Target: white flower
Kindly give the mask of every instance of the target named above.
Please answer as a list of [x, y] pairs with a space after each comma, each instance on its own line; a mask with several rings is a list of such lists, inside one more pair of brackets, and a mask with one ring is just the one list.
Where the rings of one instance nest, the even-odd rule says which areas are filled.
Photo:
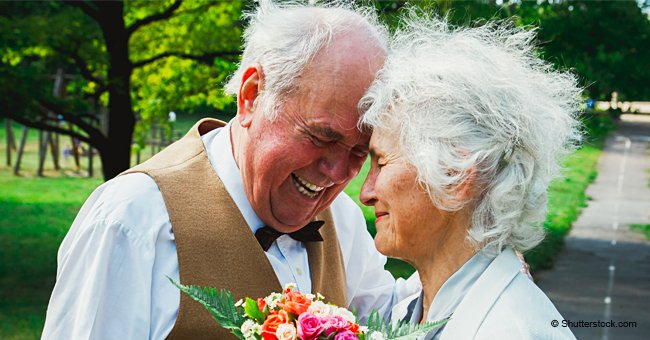
[[296, 339], [296, 333], [297, 335], [296, 328], [291, 324], [280, 324], [277, 329], [276, 332], [276, 337], [280, 340], [292, 340]]
[[368, 331], [368, 327], [366, 326], [359, 326], [359, 332], [360, 332], [364, 334], [366, 334]]
[[270, 310], [272, 310], [276, 308], [277, 304], [282, 297], [282, 294], [278, 293], [273, 293], [268, 296], [264, 298], [266, 304]]
[[254, 338], [254, 334], [259, 334], [260, 330], [261, 330], [261, 326], [259, 325], [254, 321], [249, 319], [244, 322], [241, 327], [241, 331], [245, 338]]
[[293, 290], [295, 289], [297, 285], [294, 283], [288, 283], [284, 286], [284, 290], [285, 292], [288, 288], [289, 290]]
[[385, 340], [385, 339], [384, 335], [380, 332], [379, 331], [375, 331], [369, 335], [367, 339], [370, 340]]
[[340, 316], [345, 320], [349, 322], [354, 323], [356, 322], [356, 318], [354, 314], [350, 311], [345, 308], [339, 307], [334, 310], [334, 315], [336, 315]]
[[322, 294], [318, 293], [317, 292], [317, 296], [316, 294], [318, 300], [324, 300], [324, 296]]
[[244, 302], [243, 299], [239, 299], [235, 304], [236, 307], [244, 306]]
[[314, 300], [316, 296], [313, 294], [308, 293], [304, 294], [306, 298], [312, 301], [314, 301]]
[[323, 303], [325, 302], [319, 301], [315, 301], [310, 304], [310, 305], [307, 310], [307, 312], [316, 316], [323, 316], [334, 315], [335, 311], [338, 307], [331, 305]]

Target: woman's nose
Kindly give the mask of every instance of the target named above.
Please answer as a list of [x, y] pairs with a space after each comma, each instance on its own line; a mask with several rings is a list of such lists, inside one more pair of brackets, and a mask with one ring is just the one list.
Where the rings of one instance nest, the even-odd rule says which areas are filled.
[[360, 199], [361, 203], [367, 206], [374, 206], [376, 202], [375, 187], [376, 177], [376, 173], [371, 169], [362, 186], [360, 194]]

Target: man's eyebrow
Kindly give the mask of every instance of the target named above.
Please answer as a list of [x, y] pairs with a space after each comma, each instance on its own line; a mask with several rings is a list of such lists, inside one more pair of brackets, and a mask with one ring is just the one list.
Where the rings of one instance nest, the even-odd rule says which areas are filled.
[[343, 139], [343, 136], [338, 132], [328, 127], [316, 126], [312, 126], [311, 125], [310, 130], [314, 133], [327, 138], [333, 140], [337, 141]]

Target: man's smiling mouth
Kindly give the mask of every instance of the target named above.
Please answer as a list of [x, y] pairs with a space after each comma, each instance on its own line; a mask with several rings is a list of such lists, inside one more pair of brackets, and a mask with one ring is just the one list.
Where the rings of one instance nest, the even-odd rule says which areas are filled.
[[307, 181], [296, 174], [291, 172], [291, 178], [292, 176], [294, 187], [295, 185], [300, 193], [310, 198], [315, 198], [325, 187], [320, 187], [314, 184]]

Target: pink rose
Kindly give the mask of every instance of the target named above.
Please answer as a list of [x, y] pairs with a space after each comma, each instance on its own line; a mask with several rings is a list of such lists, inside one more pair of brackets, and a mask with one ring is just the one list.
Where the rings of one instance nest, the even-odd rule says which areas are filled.
[[359, 338], [353, 332], [349, 331], [346, 331], [339, 333], [335, 336], [334, 340], [358, 340]]
[[298, 335], [301, 339], [305, 340], [309, 340], [316, 339], [322, 333], [323, 329], [321, 319], [311, 314], [307, 313], [302, 313], [298, 318]]
[[334, 316], [330, 315], [332, 316], [327, 316], [321, 317], [322, 326], [325, 331], [325, 335], [328, 336], [335, 332], [347, 330], [348, 326], [348, 322], [344, 318], [340, 316]]

